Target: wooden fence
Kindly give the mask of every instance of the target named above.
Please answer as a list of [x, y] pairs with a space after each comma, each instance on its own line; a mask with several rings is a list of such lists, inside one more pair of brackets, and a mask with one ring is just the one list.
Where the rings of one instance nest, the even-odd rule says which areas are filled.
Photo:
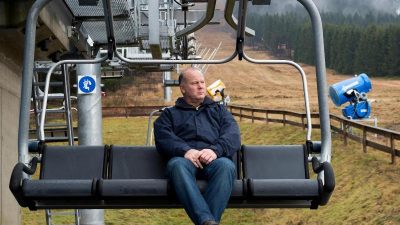
[[[382, 128], [375, 127], [351, 120], [336, 116], [331, 114], [330, 118], [332, 132], [333, 131], [340, 134], [343, 136], [344, 144], [347, 145], [349, 139], [351, 139], [362, 144], [362, 148], [364, 152], [367, 152], [367, 147], [369, 147], [391, 154], [391, 163], [396, 164], [396, 156], [400, 158], [400, 150], [396, 148], [396, 142], [400, 141], [400, 133], [398, 132]], [[274, 123], [281, 123], [285, 126], [287, 124], [304, 128], [305, 130], [307, 122], [306, 114], [282, 110], [272, 110], [230, 105], [229, 109], [232, 115], [239, 117], [240, 121], [244, 119], [248, 119], [252, 121], [263, 121], [267, 123], [273, 122]], [[319, 113], [312, 113], [311, 116], [312, 124], [312, 128], [320, 128], [319, 119]]]
[[[396, 142], [400, 142], [400, 133], [387, 129], [375, 127], [351, 120], [350, 120], [330, 114], [331, 126], [331, 130], [343, 136], [344, 144], [347, 145], [349, 139], [350, 139], [362, 144], [362, 148], [364, 152], [367, 152], [367, 146], [390, 154], [392, 164], [396, 163], [396, 156], [400, 158], [400, 150], [396, 148]], [[253, 121], [262, 121], [268, 123], [282, 123], [284, 126], [289, 125], [301, 127], [306, 130], [307, 122], [306, 114], [296, 112], [281, 110], [274, 110], [246, 107], [242, 106], [230, 105], [228, 108], [232, 115], [239, 117], [239, 120], [247, 119]], [[136, 106], [132, 107], [103, 107], [103, 116], [108, 117], [121, 117], [144, 116], [148, 116], [153, 111], [162, 108], [166, 106]], [[312, 113], [311, 116], [312, 124], [312, 128], [320, 128], [318, 113]]]

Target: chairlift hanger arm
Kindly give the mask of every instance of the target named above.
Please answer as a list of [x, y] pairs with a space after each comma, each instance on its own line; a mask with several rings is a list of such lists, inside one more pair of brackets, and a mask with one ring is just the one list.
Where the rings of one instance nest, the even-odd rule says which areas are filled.
[[[234, 29], [236, 30], [238, 27], [238, 21], [233, 15], [233, 11], [236, 0], [227, 0], [225, 6], [224, 15], [225, 19], [230, 26]], [[247, 36], [255, 36], [255, 31], [247, 27], [246, 26], [245, 31]]]
[[102, 0], [103, 2], [104, 15], [105, 19], [106, 28], [108, 44], [108, 59], [110, 60], [113, 58], [114, 52], [116, 49], [114, 32], [113, 21], [112, 11], [111, 4], [110, 0]]
[[241, 60], [242, 60], [244, 51], [244, 44], [245, 34], [246, 20], [247, 6], [248, 2], [247, 0], [243, 0], [239, 2], [239, 7], [238, 18], [239, 20], [237, 28], [237, 35], [236, 46], [236, 50], [238, 54], [238, 59]]
[[24, 51], [22, 79], [21, 90], [21, 97], [20, 108], [19, 121], [18, 144], [18, 161], [24, 163], [29, 162], [28, 144], [29, 136], [29, 124], [30, 115], [29, 108], [31, 96], [32, 88], [32, 82], [34, 63], [35, 48], [36, 32], [36, 26], [38, 17], [40, 12], [51, 0], [36, 0], [33, 4], [27, 16], [25, 31]]
[[193, 24], [175, 33], [176, 37], [180, 37], [194, 32], [200, 29], [209, 23], [212, 19], [214, 15], [216, 0], [208, 0], [207, 2], [207, 6], [206, 11], [202, 18], [197, 21]]
[[323, 30], [321, 17], [318, 10], [316, 6], [312, 0], [298, 0], [306, 9], [310, 15], [314, 37], [314, 42], [316, 65], [317, 90], [318, 96], [318, 103], [320, 119], [321, 141], [322, 144], [321, 149], [321, 160], [322, 162], [326, 161], [330, 162], [331, 158], [331, 140], [330, 119], [328, 101], [327, 97], [328, 95], [326, 75], [326, 71], [325, 56], [323, 34]]

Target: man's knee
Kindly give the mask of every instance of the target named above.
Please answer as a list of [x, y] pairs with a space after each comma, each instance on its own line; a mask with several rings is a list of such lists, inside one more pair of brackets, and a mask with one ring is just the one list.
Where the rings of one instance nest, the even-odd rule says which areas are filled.
[[225, 172], [233, 174], [236, 174], [236, 167], [232, 160], [228, 159], [230, 158], [220, 157], [222, 158], [217, 158], [214, 163], [215, 163], [215, 167], [219, 169], [217, 170], [223, 170]]
[[182, 157], [174, 157], [169, 160], [167, 164], [167, 169], [168, 173], [170, 176], [174, 173], [181, 172], [185, 170], [190, 170], [190, 161]]

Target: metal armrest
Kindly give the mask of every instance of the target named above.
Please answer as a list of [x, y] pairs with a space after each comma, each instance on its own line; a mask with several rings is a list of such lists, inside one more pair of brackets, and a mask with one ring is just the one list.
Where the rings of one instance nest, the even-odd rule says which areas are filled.
[[330, 163], [328, 162], [323, 162], [322, 165], [324, 173], [324, 183], [321, 195], [321, 201], [320, 205], [326, 205], [328, 202], [333, 191], [335, 187], [335, 178], [333, 169]]
[[34, 174], [36, 170], [38, 161], [40, 161], [35, 156], [32, 160], [31, 165], [32, 163], [31, 167], [29, 167], [24, 164], [20, 162], [16, 164], [12, 172], [10, 180], [9, 187], [14, 196], [18, 202], [22, 207], [26, 207], [30, 204], [24, 199], [22, 191], [22, 186], [21, 186], [23, 178], [23, 174], [24, 172], [30, 175]]

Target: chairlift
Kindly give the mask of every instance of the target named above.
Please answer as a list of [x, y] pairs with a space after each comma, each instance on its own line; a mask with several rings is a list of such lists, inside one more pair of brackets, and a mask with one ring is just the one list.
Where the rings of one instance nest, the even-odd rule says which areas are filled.
[[[35, 35], [38, 13], [50, 0], [37, 0], [33, 5], [28, 16], [25, 38], [24, 66], [20, 112], [20, 122], [18, 144], [19, 161], [12, 172], [10, 183], [10, 189], [21, 207], [27, 207], [31, 210], [44, 209], [109, 209], [132, 208], [177, 208], [182, 207], [164, 174], [166, 160], [159, 155], [154, 146], [119, 146], [115, 145], [81, 146], [52, 146], [45, 144], [46, 139], [33, 144], [28, 144], [29, 106], [31, 93]], [[317, 81], [321, 136], [321, 141], [311, 141], [311, 117], [308, 96], [306, 76], [302, 68], [294, 62], [285, 60], [255, 60], [246, 55], [244, 51], [246, 11], [248, 0], [240, 0], [237, 27], [237, 47], [230, 57], [220, 60], [196, 60], [195, 64], [219, 64], [226, 63], [236, 58], [259, 64], [287, 64], [295, 67], [302, 76], [307, 120], [307, 131], [305, 144], [299, 145], [244, 145], [233, 158], [236, 165], [237, 173], [228, 207], [241, 208], [309, 208], [314, 209], [327, 204], [335, 186], [335, 178], [331, 163], [331, 139], [329, 113], [327, 99], [327, 85], [325, 74], [324, 50], [321, 19], [313, 0], [297, 0], [309, 11], [314, 31], [314, 40], [316, 56]], [[48, 73], [48, 78], [56, 66], [64, 64], [90, 64], [103, 62], [114, 57], [129, 64], [145, 65], [154, 64], [193, 64], [194, 60], [167, 60], [163, 59], [151, 60], [127, 59], [117, 51], [113, 28], [113, 20], [110, 0], [104, 0], [104, 13], [107, 26], [108, 53], [100, 59], [80, 60], [65, 60], [55, 63]], [[35, 157], [30, 159], [29, 152], [40, 152], [40, 179], [34, 180], [30, 175], [34, 174], [39, 163], [39, 159]], [[203, 180], [197, 180], [201, 191], [205, 190], [207, 182]], [[309, 164], [316, 175], [316, 178], [310, 178]], [[45, 102], [47, 100], [48, 84], [45, 90]], [[198, 29], [193, 27], [186, 30]], [[183, 36], [184, 31], [178, 33]], [[230, 4], [235, 1], [226, 1]]]

